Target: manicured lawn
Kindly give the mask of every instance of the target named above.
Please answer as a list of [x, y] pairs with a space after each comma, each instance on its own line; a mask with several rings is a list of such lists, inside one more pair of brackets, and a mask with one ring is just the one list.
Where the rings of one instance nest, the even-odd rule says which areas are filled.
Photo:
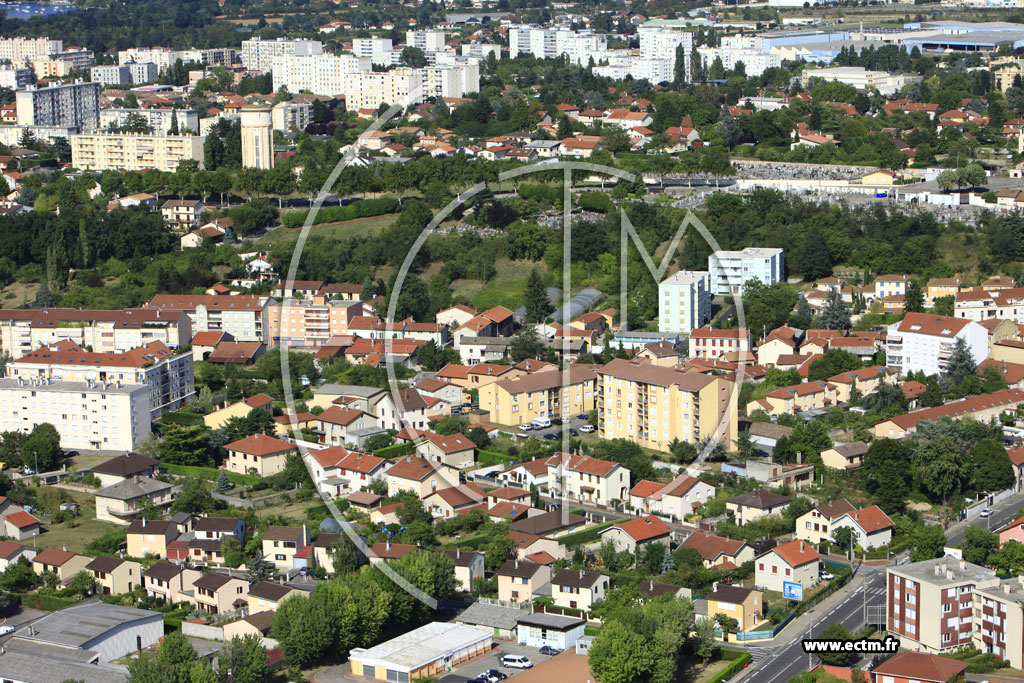
[[89, 469], [109, 460], [114, 456], [91, 453], [80, 454], [67, 459], [80, 471]]
[[701, 659], [694, 657], [683, 657], [680, 662], [680, 666], [677, 675], [676, 680], [681, 681], [691, 681], [695, 683], [700, 683], [711, 680], [731, 663], [726, 660], [720, 659], [704, 665]]
[[[310, 228], [309, 236], [321, 235], [332, 236], [370, 236], [378, 234], [397, 219], [398, 214], [388, 214], [384, 215], [369, 217], [333, 223], [324, 223]], [[264, 247], [270, 247], [282, 243], [294, 243], [298, 238], [302, 228], [278, 228], [260, 238], [257, 243]]]

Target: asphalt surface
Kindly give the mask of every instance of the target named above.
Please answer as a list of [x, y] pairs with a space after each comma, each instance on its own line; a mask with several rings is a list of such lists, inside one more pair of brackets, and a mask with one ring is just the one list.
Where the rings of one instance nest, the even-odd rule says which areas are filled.
[[964, 541], [966, 526], [973, 525], [995, 531], [1015, 519], [1018, 513], [1024, 505], [1024, 491], [1013, 495], [992, 506], [993, 512], [991, 516], [984, 518], [975, 516], [968, 521], [959, 522], [949, 527], [946, 532], [948, 546], [960, 547]]
[[[791, 632], [792, 626], [787, 626], [776, 640], [782, 640], [782, 645], [751, 646], [746, 648], [752, 654], [754, 670], [746, 675], [744, 681], [750, 683], [786, 683], [790, 678], [808, 671], [819, 663], [815, 656], [804, 653], [801, 642], [807, 637], [818, 638], [825, 627], [833, 623], [840, 623], [856, 633], [865, 625], [865, 606], [883, 605], [885, 601], [885, 568], [862, 568], [858, 571], [863, 577], [863, 583], [846, 597], [844, 601], [827, 613], [818, 616], [808, 635], [807, 630], [801, 633]], [[814, 615], [817, 610], [812, 610], [807, 614]]]
[[579, 432], [579, 428], [589, 423], [587, 419], [581, 419], [578, 417], [574, 417], [564, 421], [564, 424], [560, 426], [552, 425], [552, 427], [541, 429], [532, 429], [528, 431], [523, 431], [520, 427], [519, 432], [530, 437], [542, 439], [547, 434], [553, 434], [560, 437], [563, 430], [571, 428], [575, 429]]

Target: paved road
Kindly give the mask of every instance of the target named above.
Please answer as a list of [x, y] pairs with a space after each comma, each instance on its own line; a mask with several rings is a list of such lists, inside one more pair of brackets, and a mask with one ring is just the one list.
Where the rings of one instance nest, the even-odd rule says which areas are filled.
[[[785, 683], [792, 677], [803, 673], [819, 663], [814, 655], [810, 657], [802, 650], [802, 640], [808, 637], [808, 632], [797, 633], [791, 623], [780, 635], [781, 645], [752, 646], [747, 648], [753, 657], [753, 671], [747, 674], [744, 680], [749, 683]], [[885, 600], [884, 569], [862, 567], [854, 581], [859, 583], [840, 604], [827, 613], [817, 615], [810, 630], [811, 637], [817, 638], [828, 624], [839, 623], [856, 632], [864, 626], [864, 605], [883, 605]], [[821, 607], [807, 613], [812, 617]]]
[[966, 526], [972, 525], [993, 530], [998, 529], [1016, 518], [1017, 514], [1024, 505], [1024, 491], [1013, 495], [992, 506], [993, 512], [991, 516], [987, 518], [974, 517], [968, 521], [959, 522], [951, 526], [946, 532], [947, 540], [947, 546], [960, 547], [964, 541]]

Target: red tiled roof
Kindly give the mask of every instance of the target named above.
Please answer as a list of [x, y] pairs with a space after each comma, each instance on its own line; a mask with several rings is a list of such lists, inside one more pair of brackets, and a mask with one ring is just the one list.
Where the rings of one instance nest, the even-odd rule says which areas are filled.
[[666, 536], [670, 534], [671, 530], [666, 523], [656, 516], [650, 515], [645, 517], [615, 524], [612, 528], [620, 529], [638, 543]]
[[793, 540], [781, 545], [780, 545], [769, 551], [778, 554], [786, 563], [795, 568], [819, 560], [820, 556], [811, 543], [799, 540]]
[[926, 681], [933, 683], [945, 683], [953, 677], [961, 675], [967, 669], [968, 663], [943, 656], [911, 651], [901, 651], [875, 668], [872, 672], [876, 678], [880, 676], [888, 676]]
[[295, 445], [264, 434], [256, 434], [244, 438], [226, 445], [225, 449], [230, 451], [234, 450], [248, 454], [259, 456], [263, 456], [272, 455], [295, 450]]

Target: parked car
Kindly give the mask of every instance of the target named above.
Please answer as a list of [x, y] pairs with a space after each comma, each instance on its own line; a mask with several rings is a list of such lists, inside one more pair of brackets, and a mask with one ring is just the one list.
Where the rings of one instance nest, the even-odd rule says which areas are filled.
[[595, 431], [595, 427], [592, 425], [587, 424], [589, 425], [584, 425], [580, 427], [579, 431], [583, 433], [591, 433]]
[[496, 669], [490, 669], [481, 674], [482, 676], [487, 675], [492, 683], [498, 683], [507, 679], [508, 677], [506, 674]]
[[0, 626], [0, 636], [8, 635], [14, 632], [14, 627], [10, 626]]
[[547, 655], [554, 656], [559, 654], [563, 651], [557, 648], [547, 645], [540, 647], [539, 653], [542, 655]]
[[571, 436], [575, 437], [579, 435], [579, 431], [574, 428], [572, 428], [568, 429], [568, 431]]
[[551, 440], [553, 441], [558, 439], [559, 438], [558, 434], [554, 433], [548, 433], [543, 435], [543, 438], [547, 440]]
[[821, 570], [818, 577], [822, 580], [830, 580], [834, 578], [834, 575], [829, 572], [825, 570]]
[[534, 429], [534, 427], [532, 423], [526, 423], [522, 425], [521, 424], [520, 429], [523, 431], [530, 431]]
[[980, 515], [982, 518], [986, 518], [990, 516], [993, 512], [992, 508], [986, 507], [981, 511]]
[[557, 426], [559, 426], [563, 424], [563, 420], [560, 418], [551, 418], [551, 424]]
[[577, 416], [577, 419], [584, 420], [589, 420], [589, 415], [585, 413]]
[[528, 669], [533, 667], [533, 664], [528, 657], [520, 655], [504, 655], [501, 659], [501, 665], [508, 668]]

